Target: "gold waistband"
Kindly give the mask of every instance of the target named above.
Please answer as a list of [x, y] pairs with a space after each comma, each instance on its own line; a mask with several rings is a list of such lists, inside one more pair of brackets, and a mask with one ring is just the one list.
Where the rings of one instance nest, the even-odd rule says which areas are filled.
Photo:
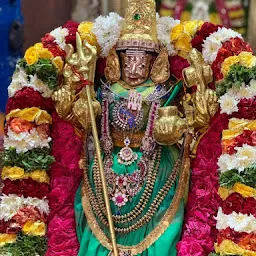
[[[119, 147], [123, 147], [125, 146], [124, 141], [126, 137], [126, 134], [116, 129], [112, 128], [111, 130], [111, 134], [114, 145]], [[141, 146], [141, 144], [143, 137], [145, 133], [144, 131], [140, 132], [133, 133], [131, 137], [129, 136], [128, 136], [131, 142], [129, 146], [131, 148], [137, 148]]]

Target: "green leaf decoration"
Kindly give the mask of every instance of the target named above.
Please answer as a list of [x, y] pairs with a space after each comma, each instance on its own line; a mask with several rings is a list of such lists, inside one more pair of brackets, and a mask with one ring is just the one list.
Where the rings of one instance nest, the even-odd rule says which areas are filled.
[[240, 88], [242, 83], [248, 85], [252, 79], [256, 79], [256, 66], [249, 68], [240, 65], [234, 64], [236, 65], [232, 65], [228, 74], [228, 75], [223, 81], [216, 85], [216, 92], [218, 96], [220, 96], [224, 95], [227, 91], [229, 89], [235, 87]]
[[18, 236], [17, 241], [14, 243], [7, 244], [3, 247], [0, 248], [0, 255], [11, 256], [38, 256], [44, 256], [46, 252], [47, 244], [46, 238], [45, 237], [27, 236], [20, 233]]
[[256, 188], [256, 165], [246, 168], [244, 171], [240, 172], [237, 170], [230, 170], [221, 174], [220, 177], [220, 184], [221, 186], [232, 187], [235, 183], [239, 183], [238, 182], [251, 187]]
[[15, 149], [16, 148], [10, 148], [12, 149], [5, 150], [3, 154], [2, 166], [16, 166], [24, 169], [26, 173], [27, 172], [30, 172], [36, 170], [49, 170], [51, 164], [55, 161], [53, 156], [50, 155], [50, 148], [46, 148], [38, 149], [31, 150], [24, 153], [20, 153], [18, 154]]
[[56, 67], [52, 64], [51, 60], [47, 59], [41, 59], [36, 63], [32, 65], [28, 65], [25, 60], [24, 58], [20, 60], [18, 64], [20, 67], [24, 69], [28, 76], [28, 80], [29, 79], [29, 75], [34, 75], [36, 74], [38, 78], [42, 80], [51, 90], [56, 90], [58, 86], [58, 72]]

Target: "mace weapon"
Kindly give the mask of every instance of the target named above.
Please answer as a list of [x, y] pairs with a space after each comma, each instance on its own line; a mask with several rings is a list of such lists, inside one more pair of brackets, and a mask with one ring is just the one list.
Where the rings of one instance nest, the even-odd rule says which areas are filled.
[[95, 148], [95, 151], [99, 166], [100, 173], [104, 199], [107, 213], [107, 217], [109, 225], [109, 229], [110, 233], [114, 256], [118, 256], [118, 251], [115, 233], [114, 226], [110, 204], [106, 180], [105, 176], [100, 144], [95, 117], [93, 100], [94, 94], [93, 86], [94, 82], [96, 66], [97, 56], [97, 48], [89, 44], [85, 39], [83, 42], [80, 36], [77, 32], [76, 37], [76, 41], [77, 51], [78, 52], [74, 53], [74, 48], [70, 45], [67, 47], [70, 49], [66, 49], [67, 53], [67, 63], [64, 71], [72, 76], [72, 80], [76, 82], [81, 82], [82, 87], [85, 91], [88, 107], [91, 125]]

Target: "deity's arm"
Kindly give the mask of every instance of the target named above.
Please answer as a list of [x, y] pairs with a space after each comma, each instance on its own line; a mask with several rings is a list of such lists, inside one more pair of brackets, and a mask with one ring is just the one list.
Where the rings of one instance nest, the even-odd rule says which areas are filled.
[[91, 46], [87, 41], [83, 41], [78, 34], [77, 36], [77, 51], [78, 52], [74, 53], [74, 49], [72, 45], [67, 45], [66, 50], [67, 57], [66, 58], [66, 62], [63, 73], [64, 77], [64, 82], [61, 88], [54, 93], [53, 98], [55, 102], [57, 112], [62, 118], [72, 122], [76, 128], [83, 130], [86, 134], [90, 129], [91, 124], [90, 120], [88, 102], [87, 97], [86, 86], [90, 86], [90, 89], [95, 116], [99, 116], [101, 109], [99, 102], [95, 99], [95, 92], [93, 87], [94, 81], [96, 62], [96, 55], [97, 55], [95, 47]]

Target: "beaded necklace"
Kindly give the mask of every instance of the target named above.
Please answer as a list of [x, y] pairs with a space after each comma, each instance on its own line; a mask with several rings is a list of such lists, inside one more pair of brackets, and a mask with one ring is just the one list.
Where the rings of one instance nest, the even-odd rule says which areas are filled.
[[[126, 205], [126, 203], [139, 193], [143, 185], [145, 178], [147, 174], [149, 164], [149, 160], [153, 153], [156, 145], [156, 143], [153, 137], [153, 129], [157, 114], [158, 109], [161, 103], [157, 102], [152, 103], [149, 115], [149, 119], [146, 131], [142, 141], [141, 149], [142, 153], [142, 157], [138, 164], [138, 169], [133, 172], [132, 174], [122, 175], [115, 174], [112, 168], [113, 164], [113, 142], [110, 134], [109, 121], [109, 101], [107, 97], [102, 101], [102, 118], [101, 133], [102, 135], [101, 140], [103, 149], [105, 156], [104, 163], [106, 178], [108, 186], [110, 196], [115, 205], [118, 206], [119, 210], [118, 212], [120, 213], [121, 207]], [[120, 152], [119, 154], [124, 154], [124, 159], [128, 161], [132, 158], [136, 159], [132, 150], [126, 145]]]

